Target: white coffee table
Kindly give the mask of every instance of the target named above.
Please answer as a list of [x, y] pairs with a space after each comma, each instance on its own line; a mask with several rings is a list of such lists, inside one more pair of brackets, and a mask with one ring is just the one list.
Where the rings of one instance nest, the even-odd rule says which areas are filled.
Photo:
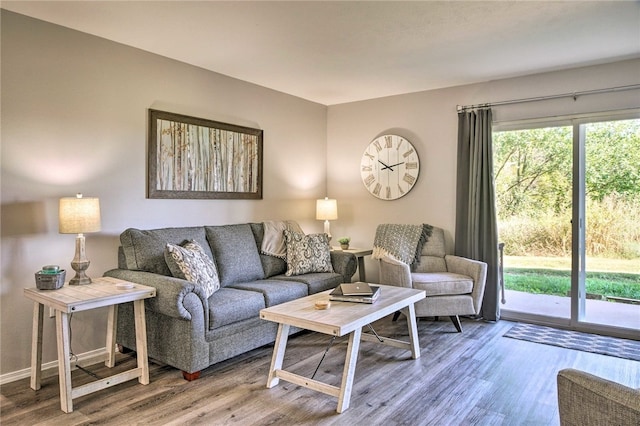
[[[136, 378], [143, 385], [149, 384], [149, 370], [148, 366], [146, 328], [144, 308], [144, 299], [156, 296], [155, 288], [108, 277], [92, 278], [92, 284], [70, 286], [66, 284], [58, 290], [40, 290], [36, 288], [24, 288], [24, 295], [34, 301], [32, 344], [31, 377], [30, 385], [33, 390], [40, 390], [41, 384], [43, 317], [44, 305], [55, 309], [57, 338], [60, 396], [61, 409], [67, 414], [73, 411], [72, 399]], [[115, 364], [115, 337], [118, 303], [134, 302], [137, 361], [138, 367], [97, 381], [73, 388], [71, 380], [69, 315], [74, 313], [102, 307], [109, 307], [106, 346], [107, 351], [105, 365], [113, 368]], [[117, 285], [131, 288], [120, 289]]]
[[[425, 292], [421, 290], [381, 285], [381, 294], [377, 301], [373, 304], [332, 301], [330, 309], [324, 310], [315, 309], [315, 302], [329, 299], [330, 290], [260, 310], [260, 318], [270, 321], [277, 322], [279, 326], [267, 382], [267, 389], [276, 386], [280, 379], [333, 396], [338, 398], [337, 412], [341, 413], [349, 407], [350, 399], [358, 353], [360, 340], [370, 341], [405, 349], [410, 351], [413, 359], [420, 358], [414, 303], [425, 298]], [[349, 341], [340, 388], [287, 371], [283, 370], [282, 366], [289, 332], [291, 326], [339, 337], [349, 334]], [[409, 342], [397, 340], [362, 332], [362, 328], [401, 309], [406, 315], [408, 320]]]

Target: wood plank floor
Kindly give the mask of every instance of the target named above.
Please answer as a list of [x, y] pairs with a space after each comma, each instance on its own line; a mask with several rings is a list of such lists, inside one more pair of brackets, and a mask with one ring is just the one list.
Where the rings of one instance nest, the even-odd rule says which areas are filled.
[[[442, 319], [438, 322], [422, 319], [418, 323], [422, 357], [412, 361], [408, 351], [367, 342], [361, 344], [350, 408], [342, 414], [336, 414], [336, 399], [283, 381], [271, 390], [265, 387], [273, 344], [205, 369], [199, 381], [184, 381], [179, 370], [151, 363], [151, 384], [144, 386], [132, 381], [74, 400], [74, 413], [65, 414], [60, 410], [57, 376], [43, 379], [43, 388], [36, 393], [29, 388], [29, 379], [23, 379], [0, 387], [0, 424], [5, 425], [114, 425], [118, 424], [161, 425], [372, 425], [558, 425], [556, 375], [558, 370], [568, 367], [578, 368], [633, 387], [640, 387], [640, 362], [521, 341], [503, 337], [514, 323], [505, 321], [490, 323], [463, 319], [463, 334], [455, 333], [451, 321]], [[330, 337], [307, 332], [290, 338], [283, 367], [310, 377]], [[348, 339], [336, 339], [315, 378], [338, 386]], [[389, 316], [374, 325], [378, 334], [407, 339], [406, 323], [403, 317], [394, 323]], [[132, 356], [119, 354], [116, 370], [126, 370], [136, 363]], [[103, 378], [114, 373], [100, 363], [86, 368]], [[94, 379], [77, 369], [73, 374], [74, 386]]]

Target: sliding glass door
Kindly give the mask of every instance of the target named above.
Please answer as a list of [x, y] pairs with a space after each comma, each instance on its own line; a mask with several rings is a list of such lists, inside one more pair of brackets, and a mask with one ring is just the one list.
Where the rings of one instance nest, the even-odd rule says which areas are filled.
[[529, 314], [569, 320], [571, 312], [570, 301], [567, 297], [571, 283], [572, 146], [572, 126], [544, 126], [493, 133], [495, 178], [500, 242], [504, 243], [504, 275], [507, 288], [506, 304], [503, 308]]
[[640, 119], [616, 119], [591, 117], [552, 123], [521, 123], [494, 129], [494, 161], [499, 233], [504, 246], [504, 277], [507, 303], [503, 305], [503, 317], [574, 328], [626, 337], [640, 330], [640, 226], [640, 143]]
[[585, 304], [584, 313], [580, 320], [593, 325], [623, 327], [640, 331], [640, 119], [584, 123], [580, 125], [581, 146], [584, 146], [584, 178], [581, 204], [584, 208], [584, 250], [580, 251], [585, 254], [584, 269], [585, 291], [579, 293], [579, 304]]

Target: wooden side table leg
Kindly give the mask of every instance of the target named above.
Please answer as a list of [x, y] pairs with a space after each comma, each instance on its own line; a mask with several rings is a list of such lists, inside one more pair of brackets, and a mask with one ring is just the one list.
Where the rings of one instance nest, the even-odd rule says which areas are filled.
[[138, 366], [141, 370], [141, 375], [139, 378], [139, 382], [144, 385], [149, 384], [149, 371], [148, 362], [147, 343], [146, 324], [145, 315], [144, 300], [136, 300], [134, 303], [135, 329], [136, 335], [136, 340], [137, 362]]
[[275, 386], [279, 383], [279, 379], [276, 375], [276, 370], [281, 370], [283, 362], [290, 326], [287, 324], [279, 324], [273, 353], [267, 383], [267, 388], [271, 388]]
[[358, 266], [359, 278], [361, 282], [366, 282], [365, 265], [365, 261], [364, 256], [360, 256], [359, 258], [358, 256]]
[[59, 376], [60, 398], [61, 408], [65, 413], [69, 413], [73, 411], [72, 394], [72, 384], [71, 380], [70, 355], [69, 328], [68, 315], [66, 312], [56, 311], [57, 345], [58, 356]]
[[31, 367], [31, 374], [30, 387], [34, 390], [39, 390], [41, 387], [42, 343], [43, 333], [43, 322], [44, 306], [38, 302], [34, 302], [33, 320], [32, 329]]
[[341, 413], [349, 408], [351, 392], [352, 390], [359, 347], [361, 337], [362, 329], [359, 328], [350, 333], [344, 369], [343, 372], [338, 403], [337, 412]]
[[117, 313], [118, 305], [113, 305], [109, 307], [107, 326], [106, 344], [107, 354], [107, 358], [105, 362], [105, 365], [110, 368], [115, 367], [115, 339], [117, 323]]
[[416, 319], [415, 312], [415, 308], [413, 303], [403, 310], [407, 317], [408, 330], [409, 334], [411, 348], [412, 358], [417, 360], [420, 356], [420, 350]]

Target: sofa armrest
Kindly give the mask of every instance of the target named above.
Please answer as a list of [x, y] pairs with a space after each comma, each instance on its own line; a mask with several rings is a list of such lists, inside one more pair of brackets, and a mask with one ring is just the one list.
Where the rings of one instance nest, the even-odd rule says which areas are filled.
[[378, 260], [379, 264], [380, 277], [379, 278], [380, 284], [392, 285], [394, 286], [412, 288], [412, 283], [410, 266], [401, 262], [396, 261], [387, 257]]
[[[145, 299], [145, 308], [172, 317], [192, 321], [192, 312], [197, 311], [204, 310], [205, 318], [205, 324], [208, 323], [208, 301], [203, 292], [201, 287], [196, 286], [191, 282], [181, 279], [148, 272], [122, 269], [113, 269], [104, 273], [104, 275], [156, 288], [156, 298]], [[189, 305], [200, 302], [203, 306], [199, 309], [195, 309]]]
[[331, 251], [330, 253], [332, 265], [335, 272], [340, 274], [343, 278], [343, 282], [350, 282], [352, 277], [357, 269], [357, 257], [353, 254], [340, 251]]
[[472, 292], [472, 296], [474, 307], [476, 314], [480, 312], [486, 283], [487, 271], [488, 268], [485, 262], [470, 259], [453, 255], [446, 255], [445, 258], [447, 269], [450, 272], [468, 276], [474, 280], [474, 286]]
[[569, 368], [558, 371], [557, 376], [558, 404], [561, 425], [640, 425], [640, 389], [634, 389], [582, 371]]

